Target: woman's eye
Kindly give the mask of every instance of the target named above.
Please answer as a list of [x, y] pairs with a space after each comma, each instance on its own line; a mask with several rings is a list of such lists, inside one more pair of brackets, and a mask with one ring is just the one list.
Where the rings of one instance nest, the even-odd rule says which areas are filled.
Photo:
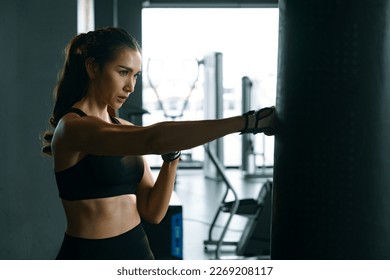
[[128, 75], [128, 71], [124, 70], [123, 70], [119, 72], [121, 76], [127, 76]]

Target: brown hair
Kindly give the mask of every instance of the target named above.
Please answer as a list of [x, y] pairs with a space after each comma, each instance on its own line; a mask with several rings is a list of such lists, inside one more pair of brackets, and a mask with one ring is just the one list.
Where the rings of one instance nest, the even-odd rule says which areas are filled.
[[[85, 66], [85, 61], [90, 58], [94, 59], [100, 67], [104, 67], [104, 64], [114, 59], [120, 49], [127, 47], [141, 52], [141, 48], [135, 38], [126, 32], [124, 29], [111, 27], [107, 27], [86, 33], [79, 34], [72, 39], [65, 48], [65, 56], [64, 65], [59, 74], [58, 81], [53, 91], [54, 99], [54, 107], [52, 115], [49, 120], [50, 125], [55, 129], [59, 121], [74, 104], [85, 96], [87, 90], [89, 78]], [[51, 142], [53, 135], [53, 130], [45, 131], [43, 138], [44, 142], [42, 152], [51, 156]]]

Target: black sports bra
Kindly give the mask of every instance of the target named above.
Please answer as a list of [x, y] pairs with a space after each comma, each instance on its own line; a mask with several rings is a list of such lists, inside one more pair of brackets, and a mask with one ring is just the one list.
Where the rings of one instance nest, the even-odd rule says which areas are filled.
[[[143, 177], [144, 169], [142, 158], [139, 156], [106, 156], [88, 155], [74, 165], [66, 169], [55, 173], [55, 175], [60, 197], [65, 200], [78, 200], [111, 197], [126, 194], [135, 194], [137, 186]], [[87, 116], [84, 112], [76, 108], [72, 108], [67, 113], [72, 112], [82, 116]], [[120, 124], [117, 119], [110, 117], [115, 124]]]

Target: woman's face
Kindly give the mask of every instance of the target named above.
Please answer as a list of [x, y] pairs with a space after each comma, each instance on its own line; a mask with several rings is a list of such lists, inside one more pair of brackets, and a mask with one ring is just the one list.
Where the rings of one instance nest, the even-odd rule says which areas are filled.
[[123, 48], [118, 50], [116, 58], [111, 61], [106, 63], [102, 69], [98, 73], [92, 82], [95, 90], [95, 97], [100, 104], [104, 106], [107, 105], [114, 109], [119, 109], [127, 99], [129, 95], [133, 92], [136, 84], [137, 78], [140, 74], [142, 61], [141, 55], [138, 51], [128, 48]]

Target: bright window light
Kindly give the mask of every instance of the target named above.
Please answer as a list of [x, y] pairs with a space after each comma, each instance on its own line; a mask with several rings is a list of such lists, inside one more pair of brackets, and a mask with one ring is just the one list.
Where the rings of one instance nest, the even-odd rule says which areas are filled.
[[[151, 87], [150, 82], [145, 73], [148, 63], [154, 63], [150, 76], [162, 86], [158, 89], [161, 100], [166, 91], [173, 96], [177, 90], [186, 96], [185, 82], [177, 82], [180, 77], [184, 80], [194, 74], [193, 68], [183, 68], [183, 61], [202, 60], [206, 54], [213, 52], [219, 52], [223, 54], [224, 117], [242, 114], [241, 85], [242, 78], [247, 75], [253, 83], [251, 110], [275, 104], [276, 94], [277, 61], [278, 47], [278, 8], [144, 8], [142, 16], [142, 43], [144, 64], [143, 69], [143, 107], [151, 113], [144, 115], [143, 123], [146, 125], [166, 119], [160, 106], [158, 97]], [[188, 101], [188, 105], [183, 112], [182, 120], [201, 119], [205, 117], [202, 110], [203, 90], [203, 74], [200, 66], [199, 78]], [[241, 135], [230, 135], [224, 138], [225, 153], [224, 158], [224, 164], [228, 166], [241, 166]], [[260, 155], [256, 161], [256, 165], [273, 165], [273, 137], [264, 137], [259, 135], [254, 138], [255, 153]], [[197, 148], [192, 151], [193, 160], [202, 160], [204, 155], [203, 148]], [[165, 78], [165, 86], [162, 85]]]
[[93, 31], [95, 29], [94, 22], [94, 0], [78, 0], [77, 3], [77, 28], [78, 34], [83, 33], [85, 33], [89, 31]]

